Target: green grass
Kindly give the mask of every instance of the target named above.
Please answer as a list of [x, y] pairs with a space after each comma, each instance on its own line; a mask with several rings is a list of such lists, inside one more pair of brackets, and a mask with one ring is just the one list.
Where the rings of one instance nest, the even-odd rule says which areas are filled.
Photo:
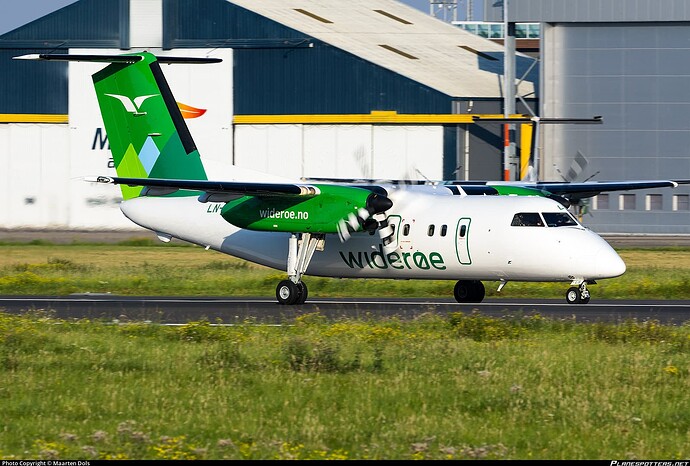
[[306, 314], [282, 326], [242, 325], [221, 328], [201, 321], [174, 328], [142, 323], [114, 324], [103, 322], [57, 320], [43, 313], [14, 316], [0, 313], [0, 459], [35, 459], [276, 459], [682, 459], [690, 456], [690, 396], [690, 326], [663, 326], [654, 321], [613, 324], [584, 324], [535, 316], [514, 316], [501, 319], [456, 313], [446, 317], [430, 314], [414, 320], [385, 319], [328, 321], [318, 314]]
[[[85, 320], [65, 321], [38, 312], [17, 316], [0, 313], [0, 459], [533, 459], [688, 458], [690, 419], [690, 325], [664, 326], [654, 321], [588, 324], [530, 316], [510, 316], [501, 319], [456, 313], [446, 317], [428, 314], [414, 320], [384, 319], [344, 319], [330, 322], [318, 314], [306, 314], [281, 326], [245, 324], [225, 328], [197, 321], [176, 328], [136, 322], [124, 324]], [[60, 294], [94, 292], [137, 295], [273, 295], [275, 284], [285, 274], [193, 246], [154, 246], [148, 242], [117, 245], [57, 244], [0, 244], [0, 294]], [[621, 249], [629, 271], [621, 278], [604, 280], [592, 290], [596, 297], [689, 298], [690, 249]], [[453, 281], [337, 280], [307, 276], [311, 296], [452, 296]], [[509, 284], [501, 295], [562, 297], [565, 284]], [[495, 296], [491, 283], [487, 283], [488, 296]]]
[[[0, 244], [0, 294], [25, 294], [64, 295], [74, 293], [108, 293], [124, 295], [142, 295], [273, 296], [277, 282], [286, 277], [285, 273], [194, 246], [176, 244], [172, 246], [157, 246], [147, 240], [118, 244], [86, 244], [58, 245], [41, 242], [34, 244]], [[624, 249], [619, 252], [628, 265], [628, 271], [621, 277], [602, 281], [590, 290], [596, 298], [681, 299], [690, 299], [690, 248], [655, 248], [651, 249]], [[332, 279], [306, 276], [305, 280], [311, 297], [375, 297], [452, 297], [453, 281], [415, 280]], [[568, 285], [563, 283], [509, 283], [500, 294], [495, 291], [499, 283], [486, 282], [488, 297], [529, 297], [562, 298]]]

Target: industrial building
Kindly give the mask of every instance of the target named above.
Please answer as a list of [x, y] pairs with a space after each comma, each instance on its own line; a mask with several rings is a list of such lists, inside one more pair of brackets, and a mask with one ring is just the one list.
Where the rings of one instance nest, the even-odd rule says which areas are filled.
[[[166, 55], [207, 55], [224, 59], [220, 65], [166, 67], [165, 72], [180, 103], [187, 106], [188, 123], [204, 158], [294, 177], [456, 178], [497, 179], [502, 173], [500, 127], [496, 124], [476, 127], [470, 114], [501, 114], [502, 106], [501, 74], [503, 67], [502, 47], [392, 0], [357, 1], [267, 0], [263, 2], [211, 0], [82, 0], [0, 36], [0, 96], [0, 155], [5, 172], [13, 175], [1, 180], [0, 191], [10, 204], [0, 215], [0, 223], [6, 227], [106, 228], [131, 226], [117, 210], [117, 192], [78, 181], [82, 175], [112, 174], [107, 144], [89, 76], [99, 68], [91, 64], [44, 63], [12, 61], [13, 56], [29, 53], [67, 52], [72, 53], [120, 53], [132, 50], [147, 50]], [[533, 92], [534, 83], [526, 80], [522, 85], [526, 93]], [[526, 69], [531, 59], [522, 59], [518, 65]]]
[[[167, 65], [164, 70], [204, 159], [295, 177], [498, 180], [505, 176], [502, 125], [477, 121], [471, 116], [504, 114], [504, 46], [390, 0], [82, 0], [0, 36], [0, 163], [6, 176], [0, 177], [0, 191], [7, 207], [0, 211], [0, 225], [5, 228], [133, 228], [118, 210], [119, 192], [107, 186], [96, 186], [80, 181], [83, 176], [114, 173], [90, 77], [100, 66], [94, 64], [25, 62], [10, 59], [27, 53], [122, 53], [144, 49], [162, 55], [222, 57], [220, 65]], [[690, 126], [681, 118], [690, 101], [683, 83], [689, 10], [680, 11], [681, 0], [667, 0], [669, 8], [650, 7], [659, 3], [615, 1], [619, 8], [597, 7], [600, 2], [520, 0], [508, 3], [509, 21], [541, 24], [540, 67], [530, 56], [518, 54], [516, 61], [517, 93], [523, 97], [515, 112], [550, 117], [590, 118], [601, 114], [604, 125], [554, 125], [542, 127], [540, 178], [613, 179], [690, 178]], [[583, 222], [599, 232], [690, 234], [688, 188], [601, 196], [594, 200]], [[488, 0], [483, 8], [487, 21], [503, 21], [503, 11]]]
[[[540, 117], [585, 118], [600, 115], [604, 120], [602, 125], [543, 125], [541, 178], [549, 180], [577, 180], [690, 179], [690, 29], [690, 3], [682, 0], [608, 0], [604, 2], [585, 0], [520, 0], [508, 2], [507, 15], [509, 22], [538, 22], [542, 24], [540, 59]], [[586, 225], [599, 232], [679, 234], [690, 234], [690, 188], [685, 187], [603, 195], [594, 198], [583, 220]], [[504, 21], [503, 10], [487, 0], [484, 5], [487, 21]]]

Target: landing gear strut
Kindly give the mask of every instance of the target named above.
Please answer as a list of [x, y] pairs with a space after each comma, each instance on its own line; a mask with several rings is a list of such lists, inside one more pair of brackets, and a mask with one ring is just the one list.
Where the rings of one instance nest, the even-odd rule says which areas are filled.
[[323, 250], [325, 241], [325, 236], [321, 234], [302, 233], [299, 241], [296, 234], [292, 234], [289, 240], [289, 247], [287, 263], [287, 268], [288, 280], [284, 280], [279, 283], [276, 289], [276, 296], [278, 303], [283, 305], [302, 304], [306, 301], [308, 294], [307, 286], [301, 280], [308, 267], [313, 255], [316, 250]]
[[587, 288], [587, 281], [583, 281], [577, 286], [573, 286], [568, 289], [566, 293], [566, 300], [568, 304], [587, 304], [590, 300], [590, 294]]
[[454, 287], [454, 298], [460, 303], [479, 303], [485, 298], [485, 288], [482, 282], [477, 280], [459, 280]]

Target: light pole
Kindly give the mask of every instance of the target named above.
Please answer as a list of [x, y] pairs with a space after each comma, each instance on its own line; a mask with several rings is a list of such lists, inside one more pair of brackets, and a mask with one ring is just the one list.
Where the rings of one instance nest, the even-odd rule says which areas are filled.
[[[503, 0], [504, 51], [504, 116], [506, 119], [516, 113], [515, 64], [515, 52], [516, 48], [515, 41], [515, 22], [509, 22], [508, 9], [509, 0]], [[504, 126], [504, 155], [503, 172], [504, 181], [516, 180], [516, 163], [515, 156], [516, 152], [515, 137], [515, 124], [507, 122]]]

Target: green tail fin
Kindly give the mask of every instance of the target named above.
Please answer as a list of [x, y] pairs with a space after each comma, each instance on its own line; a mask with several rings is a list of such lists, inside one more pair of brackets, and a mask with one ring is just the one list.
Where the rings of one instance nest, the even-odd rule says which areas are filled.
[[[203, 180], [207, 179], [198, 151], [155, 56], [149, 53], [131, 54], [142, 59], [132, 62], [114, 62], [92, 76], [118, 177]], [[129, 199], [140, 195], [142, 188], [120, 185], [124, 199]], [[178, 195], [191, 194], [180, 191]]]

